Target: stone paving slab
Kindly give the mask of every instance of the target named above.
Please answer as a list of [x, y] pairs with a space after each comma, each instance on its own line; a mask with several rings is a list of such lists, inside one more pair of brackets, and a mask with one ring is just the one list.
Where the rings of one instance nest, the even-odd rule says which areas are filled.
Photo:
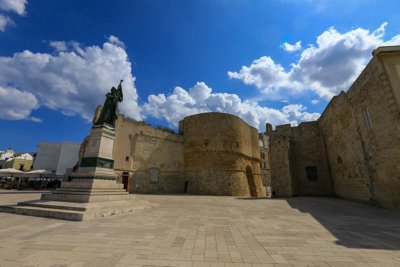
[[[151, 209], [141, 210], [128, 215], [107, 217], [81, 222], [73, 222], [4, 213], [0, 213], [0, 266], [217, 266], [400, 266], [400, 213], [373, 207], [349, 201], [332, 198], [303, 197], [287, 199], [256, 199], [227, 197], [172, 195], [136, 195], [137, 199], [145, 200], [158, 205]], [[0, 205], [39, 198], [41, 192], [8, 191], [0, 189]]]

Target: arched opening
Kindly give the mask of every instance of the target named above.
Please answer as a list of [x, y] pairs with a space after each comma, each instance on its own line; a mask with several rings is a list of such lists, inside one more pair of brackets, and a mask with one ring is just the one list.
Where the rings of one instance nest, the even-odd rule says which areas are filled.
[[256, 198], [257, 194], [256, 186], [254, 178], [252, 171], [252, 168], [249, 166], [247, 166], [246, 169], [246, 175], [248, 182], [249, 187], [251, 196]]

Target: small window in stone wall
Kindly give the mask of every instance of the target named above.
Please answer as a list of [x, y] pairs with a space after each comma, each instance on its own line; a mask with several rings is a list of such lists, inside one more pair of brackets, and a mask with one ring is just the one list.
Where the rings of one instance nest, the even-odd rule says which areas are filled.
[[372, 125], [372, 124], [369, 113], [367, 108], [364, 109], [364, 114], [367, 125], [369, 131], [372, 131], [373, 130]]
[[311, 181], [316, 181], [318, 178], [317, 171], [317, 167], [315, 166], [306, 166], [306, 171], [307, 179]]
[[159, 180], [159, 169], [157, 168], [151, 168], [147, 171], [149, 172], [149, 179], [150, 183], [157, 183]]
[[207, 139], [205, 140], [204, 141], [204, 146], [207, 147], [208, 147], [209, 143], [209, 140]]

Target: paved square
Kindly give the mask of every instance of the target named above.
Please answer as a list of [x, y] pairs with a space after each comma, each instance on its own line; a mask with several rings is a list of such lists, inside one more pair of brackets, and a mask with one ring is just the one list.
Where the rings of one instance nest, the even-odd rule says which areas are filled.
[[[302, 197], [287, 199], [255, 199], [227, 197], [172, 195], [137, 195], [137, 199], [143, 199], [157, 204], [155, 208], [138, 211], [129, 215], [108, 217], [82, 222], [73, 222], [42, 218], [0, 213], [0, 266], [400, 266], [400, 213], [372, 207], [357, 203], [333, 198]], [[9, 204], [22, 200], [37, 199], [41, 194], [37, 192], [11, 191], [0, 190], [0, 205]]]

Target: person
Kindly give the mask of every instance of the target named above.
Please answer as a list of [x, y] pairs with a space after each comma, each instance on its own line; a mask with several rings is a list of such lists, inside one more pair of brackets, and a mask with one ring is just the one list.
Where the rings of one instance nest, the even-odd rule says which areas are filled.
[[111, 92], [107, 93], [105, 102], [99, 118], [95, 124], [96, 125], [100, 125], [107, 124], [112, 126], [115, 127], [115, 122], [118, 116], [118, 102], [122, 102], [123, 100], [122, 84], [123, 80], [121, 80], [119, 85], [116, 90], [114, 86], [111, 88]]

